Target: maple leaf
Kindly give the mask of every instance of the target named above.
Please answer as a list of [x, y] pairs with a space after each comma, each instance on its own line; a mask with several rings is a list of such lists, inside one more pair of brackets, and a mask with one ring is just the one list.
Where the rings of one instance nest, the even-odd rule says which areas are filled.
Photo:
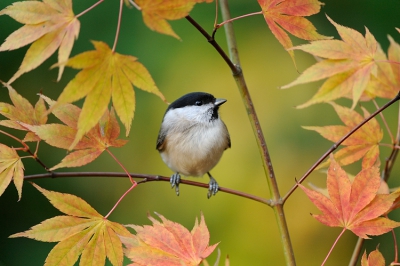
[[[379, 144], [383, 137], [383, 132], [375, 118], [373, 118], [343, 142], [341, 145], [348, 146], [335, 153], [335, 159], [338, 160], [341, 165], [348, 165], [363, 158], [362, 165], [363, 168], [368, 168], [374, 165], [379, 159]], [[364, 113], [364, 117], [353, 110], [345, 107], [340, 106], [332, 102], [331, 104], [334, 108], [339, 117], [345, 125], [343, 126], [327, 126], [323, 127], [307, 126], [303, 126], [304, 129], [316, 131], [325, 138], [333, 142], [338, 142], [341, 138], [364, 120], [364, 118], [369, 117], [370, 114], [363, 108]], [[326, 166], [326, 163], [320, 165], [319, 168]]]
[[[308, 40], [330, 39], [331, 37], [324, 36], [317, 33], [316, 29], [312, 23], [304, 17], [319, 13], [322, 3], [317, 0], [258, 0], [263, 12], [263, 15], [269, 28], [274, 35], [285, 49], [290, 49], [293, 45], [288, 35], [284, 30], [301, 39]], [[293, 61], [295, 63], [293, 50], [287, 50]]]
[[383, 256], [377, 248], [377, 249], [371, 252], [368, 256], [368, 259], [367, 257], [366, 250], [365, 250], [361, 259], [361, 266], [385, 266], [385, 260]]
[[[78, 167], [89, 163], [96, 159], [104, 150], [111, 146], [116, 147], [120, 147], [126, 144], [127, 140], [117, 139], [120, 133], [120, 129], [113, 107], [110, 112], [106, 109], [97, 126], [93, 128], [75, 145], [75, 151], [70, 153], [58, 164], [50, 169], [53, 170], [63, 167]], [[54, 115], [62, 121], [66, 125], [60, 124], [49, 124], [36, 126], [20, 123], [24, 127], [37, 135], [40, 139], [53, 146], [64, 149], [69, 149], [77, 133], [77, 125], [78, 119], [81, 109], [73, 104], [59, 104], [45, 96], [40, 95], [49, 105]]]
[[160, 33], [172, 36], [178, 39], [180, 39], [178, 35], [174, 32], [167, 20], [177, 20], [188, 16], [190, 12], [193, 8], [196, 3], [206, 2], [209, 3], [213, 0], [135, 0], [136, 3], [141, 9], [144, 22], [150, 29]]
[[210, 236], [202, 213], [201, 216], [200, 225], [196, 219], [194, 227], [191, 232], [181, 225], [171, 221], [157, 213], [162, 223], [149, 216], [149, 219], [153, 222], [153, 226], [125, 225], [132, 228], [137, 232], [136, 236], [127, 238], [123, 236], [121, 239], [126, 248], [124, 252], [127, 257], [134, 261], [134, 265], [162, 265], [169, 266], [192, 265], [199, 265], [203, 259], [209, 256], [214, 250], [219, 243], [209, 246], [209, 240]]
[[124, 125], [126, 129], [126, 136], [128, 136], [134, 114], [135, 106], [135, 96], [132, 84], [141, 89], [159, 96], [165, 102], [165, 98], [156, 86], [147, 69], [132, 56], [119, 54], [114, 52], [104, 42], [93, 41], [96, 50], [89, 51], [79, 54], [68, 60], [66, 66], [78, 69], [82, 69], [67, 85], [59, 97], [57, 102], [61, 104], [74, 102], [86, 96], [86, 99], [79, 117], [76, 136], [69, 149], [73, 149], [83, 135], [93, 128], [98, 122], [106, 110], [111, 98], [116, 112]]
[[297, 85], [315, 81], [330, 77], [322, 86], [316, 96], [306, 103], [298, 107], [300, 108], [305, 107], [318, 102], [324, 102], [333, 100], [344, 96], [351, 92], [353, 100], [353, 109], [356, 105], [371, 79], [371, 74], [377, 76], [376, 53], [377, 55], [378, 44], [374, 37], [366, 27], [365, 37], [355, 30], [345, 27], [336, 23], [327, 16], [330, 22], [334, 25], [343, 41], [337, 40], [326, 40], [314, 41], [309, 44], [297, 46], [292, 48], [294, 50], [301, 50], [325, 59], [318, 62], [307, 69], [294, 81], [282, 87], [284, 89]]
[[[9, 119], [7, 120], [0, 120], [0, 125], [15, 129], [27, 131], [28, 130], [24, 127], [19, 124], [21, 122], [32, 125], [41, 125], [47, 123], [46, 107], [44, 103], [43, 99], [39, 98], [38, 102], [36, 103], [34, 107], [23, 97], [19, 94], [9, 85], [2, 83], [7, 87], [9, 92], [9, 96], [13, 105], [8, 103], [0, 102], [0, 114]], [[37, 141], [39, 140], [32, 132], [28, 132], [23, 141]]]
[[73, 265], [81, 254], [80, 265], [104, 265], [106, 256], [113, 265], [122, 265], [123, 257], [123, 251], [121, 242], [118, 236], [128, 237], [132, 236], [130, 232], [120, 224], [107, 220], [87, 203], [82, 199], [74, 195], [45, 190], [36, 184], [32, 183], [51, 203], [55, 208], [68, 215], [57, 216], [46, 220], [27, 231], [11, 235], [10, 238], [21, 237], [25, 237], [46, 242], [58, 242], [50, 252], [47, 257], [44, 265], [48, 266], [53, 265]]
[[[43, 0], [43, 2], [37, 1], [30, 1], [16, 2], [0, 11], [0, 15], [8, 15], [17, 21], [25, 25], [10, 35], [0, 47], [0, 51], [12, 50], [17, 49], [31, 43], [33, 44], [28, 49], [19, 69], [7, 83], [10, 84], [23, 74], [35, 68], [41, 64], [55, 52], [59, 47], [58, 60], [59, 63], [67, 61], [73, 46], [74, 41], [78, 36], [80, 28], [80, 23], [73, 13], [71, 0]], [[59, 81], [64, 70], [64, 66], [59, 67], [58, 79]]]
[[399, 193], [385, 194], [376, 194], [381, 184], [380, 179], [378, 167], [373, 167], [361, 170], [356, 176], [352, 184], [346, 173], [335, 160], [331, 156], [331, 163], [328, 172], [327, 179], [328, 197], [316, 191], [308, 189], [299, 183], [299, 185], [316, 207], [324, 213], [317, 215], [313, 215], [318, 221], [328, 226], [335, 227], [342, 227], [353, 232], [353, 233], [362, 238], [367, 239], [369, 235], [381, 235], [400, 225], [400, 223], [381, 216], [390, 209], [395, 199], [399, 197]]
[[377, 72], [376, 76], [371, 74], [371, 78], [360, 100], [368, 100], [372, 99], [376, 97], [385, 98], [389, 99], [394, 98], [400, 89], [400, 71], [398, 65], [400, 62], [400, 45], [394, 41], [392, 37], [388, 36], [390, 43], [388, 50], [388, 58], [379, 45], [376, 53], [375, 58], [377, 66]]
[[18, 202], [22, 196], [22, 188], [24, 176], [24, 166], [22, 162], [15, 149], [9, 147], [5, 145], [0, 143], [0, 197], [13, 179], [14, 184], [18, 192]]

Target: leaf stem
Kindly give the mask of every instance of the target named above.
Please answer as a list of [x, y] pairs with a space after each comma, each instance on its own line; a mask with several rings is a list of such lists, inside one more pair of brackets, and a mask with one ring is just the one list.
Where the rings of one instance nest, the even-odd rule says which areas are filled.
[[[395, 254], [394, 261], [392, 262], [397, 263], [398, 263], [398, 245], [396, 235], [394, 231], [394, 229], [391, 230], [392, 234], [394, 243], [394, 252]], [[387, 215], [386, 216], [388, 219]]]
[[126, 195], [134, 188], [138, 185], [137, 184], [136, 181], [120, 198], [109, 212], [104, 218], [107, 219], [110, 215], [115, 209]]
[[[126, 173], [118, 172], [54, 172], [52, 173], [48, 173], [31, 175], [27, 175], [23, 178], [26, 180], [30, 180], [46, 178], [57, 178], [80, 177], [119, 177], [126, 178], [128, 177]], [[260, 197], [250, 194], [228, 188], [220, 187], [219, 191], [249, 199], [258, 202], [271, 206], [274, 204], [271, 200]], [[143, 184], [148, 182], [157, 181], [169, 182], [171, 178], [167, 177], [159, 176], [144, 174], [133, 173], [129, 173], [129, 176], [144, 179], [141, 181], [137, 182], [137, 184]], [[201, 187], [207, 189], [209, 188], [208, 184], [201, 183], [188, 180], [181, 180], [179, 184], [185, 184], [187, 185]]]
[[121, 26], [122, 16], [124, 1], [125, 0], [120, 0], [120, 6], [119, 10], [118, 21], [117, 26], [116, 33], [112, 50], [112, 52], [115, 52], [116, 47], [118, 40]]
[[360, 128], [370, 120], [387, 108], [400, 99], [400, 91], [394, 98], [384, 105], [377, 110], [367, 118], [365, 119], [359, 124], [353, 128], [350, 132], [343, 136], [340, 140], [333, 144], [333, 146], [318, 159], [311, 167], [295, 184], [283, 198], [283, 202], [287, 202], [286, 201], [293, 192], [298, 188], [298, 184], [301, 184], [311, 173], [317, 166], [321, 163], [334, 151], [349, 137]]
[[133, 5], [137, 10], [141, 11], [141, 7], [136, 4], [133, 0], [128, 0], [131, 5], [132, 3], [132, 7]]
[[[381, 111], [380, 116], [390, 137], [392, 143], [395, 143], [395, 140], [393, 135], [383, 114]], [[372, 102], [374, 103], [374, 104], [377, 110], [378, 108], [379, 110], [379, 105], [377, 103], [375, 99], [374, 98]]]
[[39, 159], [37, 155], [37, 151], [34, 153], [32, 153], [32, 152], [27, 144], [21, 140], [14, 136], [4, 131], [0, 130], [0, 134], [1, 133], [15, 140], [23, 145], [23, 146], [22, 150], [30, 154], [31, 155], [30, 157], [37, 161], [46, 171], [51, 172], [47, 166]]
[[343, 228], [341, 232], [338, 236], [331, 248], [328, 253], [321, 265], [321, 266], [325, 265], [326, 262], [330, 255], [333, 250], [333, 249], [336, 245], [341, 236], [343, 235], [346, 230], [346, 228]]
[[78, 18], [83, 15], [85, 14], [94, 8], [98, 5], [102, 3], [104, 0], [100, 0], [94, 4], [90, 7], [83, 11], [74, 17]]
[[226, 20], [219, 24], [217, 24], [215, 25], [215, 29], [217, 29], [226, 24], [227, 23], [233, 22], [233, 21], [241, 19], [247, 17], [251, 16], [258, 15], [262, 14], [262, 11], [257, 11], [259, 12], [255, 12], [247, 14], [233, 18]]
[[382, 179], [386, 181], [388, 180], [395, 161], [397, 157], [399, 150], [397, 147], [400, 141], [400, 105], [399, 105], [398, 124], [397, 132], [396, 137], [395, 143], [393, 145], [392, 151], [390, 155], [385, 161], [385, 167], [382, 174]]
[[133, 180], [130, 174], [124, 166], [111, 152], [107, 147], [106, 150], [110, 155], [120, 166], [124, 171], [129, 178], [131, 183], [133, 183], [131, 184], [135, 186], [137, 185], [135, 180]]

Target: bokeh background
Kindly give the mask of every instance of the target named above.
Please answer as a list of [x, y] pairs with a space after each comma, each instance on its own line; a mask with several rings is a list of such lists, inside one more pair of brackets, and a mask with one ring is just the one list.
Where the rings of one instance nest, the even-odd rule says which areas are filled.
[[[229, 100], [221, 109], [222, 116], [230, 131], [233, 148], [226, 151], [222, 159], [212, 172], [221, 186], [235, 189], [267, 198], [269, 193], [256, 143], [239, 94], [228, 68], [208, 42], [184, 19], [170, 23], [182, 41], [153, 32], [144, 26], [140, 12], [125, 7], [117, 52], [136, 56], [150, 71], [157, 85], [170, 102], [190, 91], [206, 91]], [[341, 124], [330, 105], [321, 104], [300, 110], [293, 108], [306, 101], [314, 94], [321, 83], [314, 83], [283, 90], [278, 89], [299, 76], [290, 58], [270, 32], [262, 16], [254, 16], [234, 22], [242, 66], [269, 148], [281, 193], [285, 194], [304, 173], [332, 144], [315, 133], [301, 129], [301, 125], [321, 125]], [[218, 243], [223, 257], [229, 254], [231, 265], [285, 265], [275, 217], [268, 206], [221, 192], [208, 201], [205, 189], [182, 185], [179, 198], [166, 182], [151, 182], [138, 187], [125, 198], [109, 218], [120, 223], [150, 224], [146, 214], [156, 212], [191, 229], [195, 219], [203, 212], [211, 234], [211, 243]], [[17, 202], [18, 196], [14, 186], [10, 185], [0, 199], [0, 265], [42, 265], [54, 243], [45, 243], [23, 238], [9, 239], [8, 235], [26, 230], [44, 220], [60, 214], [30, 183], [24, 183], [22, 201]], [[387, 34], [400, 43], [400, 37], [393, 27], [400, 27], [398, 0], [339, 0], [326, 0], [320, 14], [310, 17], [321, 34], [338, 37], [337, 32], [326, 18], [325, 13], [338, 23], [365, 33], [364, 26], [368, 27], [386, 52], [388, 45]], [[136, 89], [136, 111], [128, 144], [121, 149], [111, 149], [130, 172], [169, 176], [171, 172], [164, 164], [155, 148], [160, 123], [167, 105], [154, 95]], [[319, 212], [298, 189], [285, 205], [286, 216], [298, 265], [320, 265], [341, 229], [324, 227], [308, 214]], [[104, 216], [130, 185], [127, 178], [62, 178], [35, 180], [37, 184], [47, 189], [79, 195]], [[82, 25], [79, 37], [72, 50], [72, 55], [94, 48], [89, 40], [101, 40], [112, 46], [116, 29], [119, 1], [106, 1], [79, 19]], [[56, 56], [52, 56], [42, 66], [24, 75], [12, 84], [14, 88], [34, 104], [39, 91], [55, 100], [76, 71], [67, 68], [60, 82], [56, 82], [57, 69], [48, 70], [56, 61]], [[327, 265], [344, 265], [348, 263], [357, 238], [350, 232], [346, 232], [335, 248]], [[0, 53], [0, 79], [6, 81], [16, 72], [26, 51], [26, 47], [13, 51]], [[215, 10], [214, 4], [198, 4], [191, 14], [208, 32], [212, 32]], [[106, 153], [94, 162], [78, 169], [61, 169], [57, 171], [122, 171]], [[393, 241], [389, 234], [366, 241], [365, 247], [370, 253], [380, 242], [380, 248], [390, 262], [393, 258]], [[67, 152], [41, 143], [39, 157], [49, 166], [57, 165]], [[237, 16], [261, 10], [256, 1], [231, 1], [232, 16]], [[0, 16], [0, 43], [20, 25], [7, 16]], [[314, 63], [314, 58], [304, 53], [296, 51], [296, 59], [300, 72]], [[26, 175], [46, 172], [33, 159], [24, 159]], [[397, 126], [397, 105], [384, 112], [393, 132]], [[323, 187], [327, 176], [318, 172], [312, 174], [308, 181]], [[95, 1], [73, 1], [76, 15], [96, 2]], [[399, 186], [399, 167], [395, 166], [389, 185], [393, 187]], [[18, 148], [18, 143], [0, 134], [0, 142]], [[215, 38], [225, 48], [224, 30], [219, 30]], [[0, 101], [9, 102], [7, 90], [0, 87]], [[359, 163], [345, 169], [354, 174], [360, 169]], [[389, 148], [381, 147], [382, 161], [389, 155]], [[15, 1], [1, 0], [1, 9]], [[213, 263], [217, 257], [215, 252], [208, 261]], [[395, 212], [391, 218], [400, 220], [399, 214]], [[208, 178], [190, 180], [209, 182]], [[351, 101], [340, 101], [349, 107]], [[385, 131], [385, 143], [390, 142]], [[10, 131], [19, 137], [21, 132]], [[372, 110], [371, 104], [362, 104]], [[292, 38], [296, 44], [303, 42]], [[380, 105], [388, 100], [379, 100]]]

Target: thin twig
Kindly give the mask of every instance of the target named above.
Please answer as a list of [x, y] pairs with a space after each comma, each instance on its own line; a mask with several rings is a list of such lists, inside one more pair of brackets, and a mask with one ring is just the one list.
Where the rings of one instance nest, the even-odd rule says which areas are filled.
[[364, 241], [364, 239], [362, 238], [358, 238], [357, 242], [354, 248], [352, 256], [349, 263], [349, 266], [356, 266], [359, 259], [359, 256], [361, 253]]
[[302, 183], [311, 173], [321, 163], [334, 151], [349, 137], [360, 128], [370, 120], [377, 115], [387, 108], [400, 99], [400, 93], [398, 93], [395, 97], [376, 111], [367, 118], [363, 120], [360, 124], [355, 127], [332, 146], [328, 151], [324, 153], [304, 175], [295, 184], [290, 190], [283, 198], [283, 202], [285, 202], [292, 193], [297, 189], [298, 185]]
[[[28, 175], [23, 178], [26, 180], [30, 180], [48, 178], [59, 178], [82, 177], [117, 177], [126, 178], [128, 177], [126, 173], [118, 172], [54, 172], [52, 173], [47, 173], [31, 175]], [[242, 197], [271, 206], [273, 206], [274, 203], [270, 200], [240, 191], [222, 187], [219, 187], [219, 192], [222, 192]], [[156, 181], [170, 182], [170, 178], [168, 177], [151, 175], [147, 174], [129, 173], [130, 177], [144, 179], [141, 181], [137, 182], [137, 184], [141, 184], [149, 182]], [[186, 180], [181, 179], [180, 184], [183, 184], [192, 186], [201, 187], [206, 189], [210, 188], [208, 184]]]
[[205, 37], [208, 41], [217, 51], [224, 60], [227, 63], [231, 70], [234, 75], [236, 75], [241, 72], [240, 71], [232, 62], [228, 56], [214, 39], [214, 38], [207, 33], [194, 19], [189, 16], [184, 17]]

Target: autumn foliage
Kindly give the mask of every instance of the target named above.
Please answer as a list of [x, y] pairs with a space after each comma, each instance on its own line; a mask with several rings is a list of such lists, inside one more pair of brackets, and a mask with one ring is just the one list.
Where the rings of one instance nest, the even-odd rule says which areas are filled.
[[[393, 229], [400, 226], [400, 222], [388, 217], [392, 211], [400, 207], [400, 189], [388, 187], [388, 179], [399, 149], [399, 125], [394, 138], [382, 111], [400, 99], [400, 46], [392, 36], [387, 36], [390, 44], [386, 53], [367, 27], [364, 34], [340, 24], [326, 14], [327, 21], [336, 29], [340, 39], [322, 35], [307, 17], [319, 13], [323, 4], [317, 0], [258, 0], [259, 11], [227, 19], [219, 24], [220, 16], [216, 16], [211, 36], [188, 16], [196, 4], [214, 2], [209, 0], [120, 0], [120, 11], [114, 44], [110, 46], [103, 41], [90, 40], [94, 48], [71, 56], [71, 52], [80, 32], [81, 26], [80, 18], [101, 4], [102, 0], [78, 14], [74, 13], [72, 0], [44, 0], [39, 1], [17, 1], [0, 11], [0, 15], [6, 15], [23, 25], [7, 37], [0, 47], [0, 51], [4, 52], [30, 45], [17, 71], [6, 81], [0, 81], [3, 88], [8, 91], [9, 101], [0, 99], [0, 134], [18, 142], [18, 146], [0, 142], [0, 197], [13, 180], [20, 201], [25, 177], [23, 159], [32, 158], [51, 174], [62, 168], [81, 167], [94, 161], [105, 151], [117, 162], [131, 182], [127, 189], [107, 215], [102, 215], [81, 198], [74, 195], [47, 190], [32, 183], [62, 215], [47, 219], [23, 232], [12, 234], [10, 238], [25, 237], [40, 241], [57, 243], [49, 253], [44, 265], [74, 265], [79, 259], [79, 265], [104, 265], [107, 259], [113, 265], [122, 265], [125, 256], [135, 265], [208, 265], [207, 259], [219, 244], [210, 245], [210, 233], [203, 212], [191, 231], [157, 213], [159, 220], [147, 215], [152, 225], [124, 225], [107, 219], [119, 203], [141, 183], [149, 181], [169, 181], [161, 176], [147, 177], [139, 183], [125, 167], [110, 151], [109, 147], [122, 148], [129, 141], [120, 137], [120, 122], [123, 126], [125, 138], [131, 132], [136, 106], [135, 90], [139, 89], [156, 96], [160, 104], [168, 103], [149, 71], [134, 55], [119, 53], [117, 48], [122, 10], [133, 7], [142, 14], [143, 22], [150, 30], [181, 40], [169, 22], [187, 18], [207, 39], [227, 62], [228, 57], [215, 39], [220, 27], [232, 22], [239, 23], [251, 15], [262, 15], [268, 28], [276, 39], [289, 54], [296, 69], [295, 51], [302, 51], [315, 57], [317, 62], [301, 72], [297, 78], [280, 87], [286, 89], [299, 85], [324, 80], [316, 93], [306, 102], [297, 106], [299, 109], [322, 103], [336, 112], [342, 125], [302, 126], [307, 130], [314, 131], [334, 144], [306, 174], [294, 182], [291, 190], [284, 196], [280, 194], [261, 128], [246, 86], [240, 64], [233, 59], [227, 64], [235, 68], [234, 75], [259, 145], [266, 177], [270, 186], [270, 199], [264, 199], [239, 191], [221, 188], [225, 192], [261, 202], [272, 207], [279, 225], [287, 265], [294, 265], [295, 260], [286, 224], [283, 205], [298, 187], [321, 212], [312, 216], [325, 226], [343, 228], [338, 238], [347, 230], [359, 237], [359, 241], [390, 232], [396, 237]], [[58, 50], [58, 56], [52, 67], [58, 69], [58, 75], [54, 80], [61, 81], [66, 67], [76, 69], [78, 73], [66, 85], [56, 100], [38, 92], [36, 104], [31, 104], [12, 84], [24, 74], [38, 67]], [[66, 151], [65, 157], [53, 167], [42, 162], [41, 142]], [[385, 265], [385, 259], [377, 248], [369, 254], [358, 249], [355, 253], [363, 265]], [[327, 168], [325, 188], [308, 188], [303, 182], [312, 171]], [[344, 167], [360, 161], [362, 166], [354, 178]], [[392, 150], [383, 164], [383, 146]], [[227, 31], [229, 45], [235, 47], [233, 34]], [[391, 99], [385, 106], [379, 106], [377, 98]], [[372, 102], [378, 111], [371, 111], [362, 104]], [[302, 44], [294, 46], [290, 35], [300, 39]], [[14, 130], [25, 132], [21, 139], [13, 135]], [[341, 99], [351, 99], [351, 106], [342, 105]], [[389, 144], [383, 143], [385, 129], [390, 140]], [[399, 264], [396, 250], [395, 258], [386, 259]], [[307, 215], [309, 211], [301, 209], [300, 215]], [[336, 241], [323, 263], [327, 261]], [[381, 115], [382, 123], [376, 117], [377, 113]], [[192, 181], [191, 185], [202, 186]], [[227, 9], [222, 2], [221, 9]]]

